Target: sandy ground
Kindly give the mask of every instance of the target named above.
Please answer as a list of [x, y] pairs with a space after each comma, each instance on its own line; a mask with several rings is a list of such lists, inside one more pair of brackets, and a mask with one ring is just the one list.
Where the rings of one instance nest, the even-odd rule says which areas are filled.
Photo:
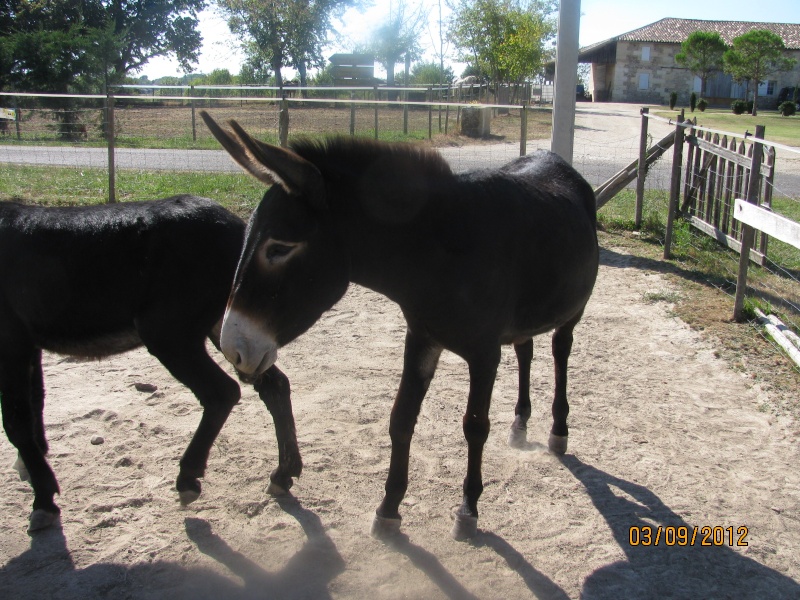
[[[277, 453], [271, 418], [255, 393], [247, 388], [213, 449], [201, 499], [182, 509], [172, 488], [180, 457], [201, 415], [196, 399], [143, 350], [100, 362], [81, 362], [48, 354], [45, 366], [48, 403], [45, 416], [51, 444], [51, 462], [61, 484], [62, 525], [29, 537], [25, 530], [33, 494], [11, 468], [16, 452], [3, 436], [0, 445], [0, 599], [207, 598], [799, 598], [800, 593], [800, 480], [797, 426], [761, 411], [768, 393], [715, 357], [713, 345], [670, 314], [668, 304], [646, 302], [646, 295], [670, 291], [664, 279], [641, 268], [624, 251], [605, 248], [596, 291], [576, 332], [570, 372], [570, 450], [561, 460], [544, 448], [551, 423], [552, 369], [548, 337], [537, 338], [532, 388], [534, 404], [527, 450], [511, 450], [505, 442], [516, 398], [517, 369], [512, 349], [505, 348], [491, 407], [492, 430], [485, 452], [479, 535], [469, 543], [450, 539], [450, 511], [458, 504], [467, 455], [460, 424], [469, 383], [463, 361], [445, 352], [423, 408], [413, 444], [409, 492], [402, 506], [404, 535], [391, 545], [369, 537], [369, 526], [380, 498], [389, 457], [388, 417], [400, 370], [405, 325], [397, 307], [369, 291], [356, 287], [307, 334], [282, 352], [278, 362], [292, 381], [294, 407], [305, 470], [287, 499], [277, 500], [264, 493]], [[156, 393], [137, 392], [136, 382], [157, 385]], [[99, 446], [89, 442], [96, 434], [106, 441]], [[652, 528], [651, 544], [646, 546], [646, 527]]]

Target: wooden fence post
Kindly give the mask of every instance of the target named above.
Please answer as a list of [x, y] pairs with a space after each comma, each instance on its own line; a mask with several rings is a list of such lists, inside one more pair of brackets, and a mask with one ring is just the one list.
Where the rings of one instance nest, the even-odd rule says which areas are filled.
[[520, 114], [521, 127], [520, 132], [520, 156], [525, 156], [527, 153], [527, 119], [528, 105], [527, 101], [523, 101]]
[[115, 180], [115, 127], [114, 104], [114, 98], [113, 93], [108, 92], [107, 97], [106, 115], [107, 123], [108, 161], [108, 203], [116, 203]]
[[429, 104], [428, 119], [428, 140], [432, 139], [432, 104], [433, 100], [432, 87], [428, 86], [427, 96]]
[[642, 116], [639, 155], [636, 190], [635, 221], [635, 230], [641, 229], [643, 207], [645, 183], [647, 168], [646, 160], [649, 118], [649, 107], [642, 107], [640, 113]]
[[196, 110], [194, 98], [194, 86], [192, 85], [189, 90], [190, 98], [191, 114], [192, 134], [193, 142], [196, 142]]
[[404, 88], [403, 95], [403, 102], [404, 100], [403, 109], [403, 134], [406, 135], [408, 134], [409, 109], [408, 102], [408, 90]]
[[[378, 110], [379, 104], [376, 103], [374, 109], [374, 139], [378, 141], [379, 133], [378, 135], [379, 119]], [[380, 94], [377, 84], [374, 88], [374, 98], [377, 102], [380, 100]]]
[[673, 150], [673, 161], [672, 165], [670, 195], [666, 229], [663, 258], [670, 259], [672, 236], [675, 218], [677, 214], [678, 198], [680, 194], [682, 165], [682, 153], [684, 141], [684, 129], [683, 125], [684, 117], [684, 111], [682, 108], [676, 127], [675, 138]]
[[[355, 131], [355, 114], [356, 110], [354, 102], [351, 102], [350, 109], [350, 135], [354, 137]], [[351, 101], [354, 101], [355, 97], [355, 93], [351, 91], [350, 96]]]
[[289, 104], [285, 94], [280, 102], [279, 119], [279, 142], [281, 147], [288, 147], [289, 120]]
[[[741, 323], [744, 319], [744, 300], [746, 289], [746, 281], [751, 249], [753, 245], [755, 234], [755, 229], [747, 223], [742, 223], [741, 249], [737, 280], [733, 319]], [[757, 206], [761, 180], [761, 166], [763, 154], [763, 145], [756, 140], [764, 140], [765, 129], [764, 125], [757, 125], [754, 139], [746, 201]]]

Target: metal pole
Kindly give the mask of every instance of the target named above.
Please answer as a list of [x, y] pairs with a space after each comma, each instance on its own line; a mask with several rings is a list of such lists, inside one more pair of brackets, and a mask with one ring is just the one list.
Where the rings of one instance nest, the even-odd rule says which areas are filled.
[[648, 117], [649, 111], [649, 107], [643, 107], [640, 112], [642, 117], [640, 140], [639, 157], [636, 191], [635, 222], [635, 230], [641, 229], [644, 195], [644, 190], [647, 166], [646, 164], [647, 144], [648, 127], [649, 121]]
[[[744, 302], [746, 287], [747, 270], [749, 265], [750, 253], [755, 237], [755, 229], [746, 223], [742, 223], [741, 251], [740, 255], [733, 317], [735, 321], [740, 322], [744, 320]], [[764, 125], [757, 125], [755, 132], [746, 201], [752, 204], [758, 204], [758, 199], [761, 181], [761, 176], [760, 172], [763, 155], [763, 145], [757, 141], [764, 139], [765, 129]]]
[[574, 129], [579, 42], [580, 0], [561, 0], [559, 12], [556, 63], [556, 72], [554, 86], [554, 100], [551, 150], [559, 155], [572, 165], [574, 144]]

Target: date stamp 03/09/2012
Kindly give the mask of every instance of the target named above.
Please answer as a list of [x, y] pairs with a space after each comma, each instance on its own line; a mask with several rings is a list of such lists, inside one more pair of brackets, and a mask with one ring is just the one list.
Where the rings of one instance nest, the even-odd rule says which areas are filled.
[[747, 538], [749, 531], [747, 526], [742, 525], [737, 527], [731, 526], [653, 526], [646, 525], [642, 526], [632, 526], [629, 530], [629, 545], [634, 546], [667, 546], [671, 547], [702, 546], [718, 546], [744, 547], [748, 546]]

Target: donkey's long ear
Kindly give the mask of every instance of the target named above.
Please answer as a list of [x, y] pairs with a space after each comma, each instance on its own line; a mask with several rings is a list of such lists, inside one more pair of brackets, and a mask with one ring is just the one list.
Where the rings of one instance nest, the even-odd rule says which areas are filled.
[[219, 126], [206, 111], [201, 111], [200, 114], [211, 132], [237, 163], [258, 180], [268, 184], [278, 184], [288, 193], [294, 195], [304, 194], [315, 204], [320, 205], [325, 203], [324, 194], [324, 184], [320, 171], [311, 163], [290, 150], [267, 144], [254, 139], [235, 121], [228, 121], [233, 131], [228, 131]]

